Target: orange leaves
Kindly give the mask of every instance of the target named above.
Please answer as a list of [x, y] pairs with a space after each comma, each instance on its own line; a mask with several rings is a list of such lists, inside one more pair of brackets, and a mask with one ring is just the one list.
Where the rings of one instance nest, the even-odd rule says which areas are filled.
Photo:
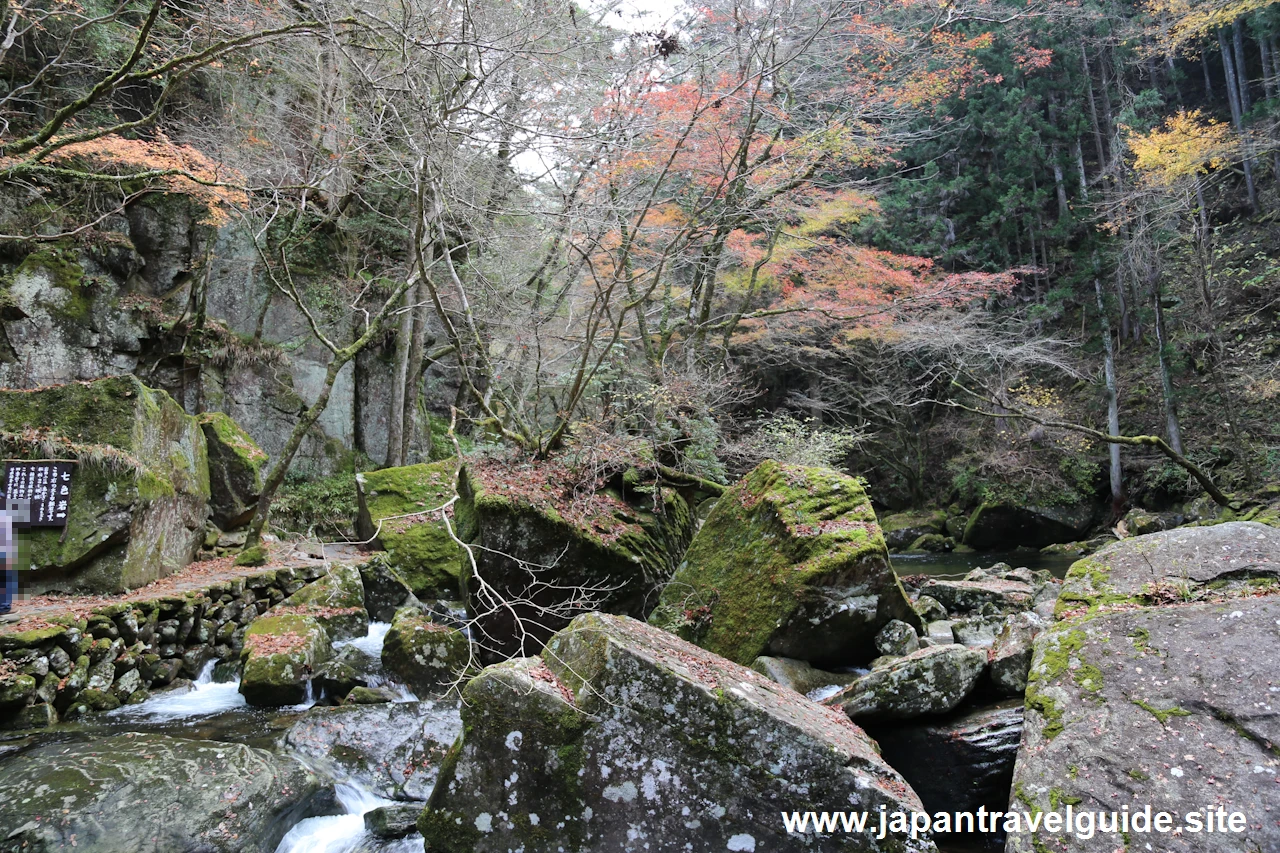
[[[44, 160], [61, 168], [88, 168], [97, 173], [128, 178], [135, 175], [142, 179], [153, 178], [160, 181], [167, 191], [187, 195], [201, 203], [208, 211], [204, 224], [223, 225], [229, 220], [230, 209], [244, 205], [246, 193], [237, 187], [223, 185], [239, 183], [244, 179], [236, 171], [216, 162], [191, 146], [173, 143], [163, 134], [158, 134], [152, 141], [129, 139], [114, 135], [64, 146], [55, 150]], [[10, 162], [0, 161], [0, 166], [14, 165], [18, 158], [6, 158]]]

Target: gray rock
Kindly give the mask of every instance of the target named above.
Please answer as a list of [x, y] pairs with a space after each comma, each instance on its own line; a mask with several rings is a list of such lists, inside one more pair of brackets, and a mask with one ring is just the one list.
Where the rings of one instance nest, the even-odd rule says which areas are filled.
[[1041, 548], [1055, 543], [1070, 542], [1083, 538], [1093, 524], [1097, 508], [1089, 501], [1074, 505], [1060, 506], [1025, 506], [1002, 503], [984, 504], [974, 511], [967, 522], [964, 533], [964, 543], [978, 550], [1007, 548], [1011, 545]]
[[359, 570], [355, 565], [334, 563], [325, 576], [305, 586], [284, 600], [281, 610], [311, 615], [323, 626], [331, 639], [338, 640], [362, 637], [368, 633], [369, 619], [364, 597], [364, 588]]
[[953, 628], [955, 621], [944, 619], [928, 623], [925, 639], [928, 645], [950, 645], [955, 642]]
[[823, 703], [841, 709], [854, 721], [904, 720], [925, 715], [945, 713], [954, 709], [972, 692], [986, 665], [987, 657], [985, 652], [958, 645], [925, 648], [873, 670]]
[[240, 744], [174, 738], [155, 734], [129, 734], [86, 742], [45, 744], [6, 759], [0, 766], [0, 802], [11, 806], [0, 810], [0, 836], [16, 849], [38, 853], [76, 849], [107, 853], [133, 853], [141, 849], [230, 853], [272, 853], [285, 832], [298, 820], [332, 807], [332, 800], [321, 780], [293, 760]]
[[1218, 594], [1235, 590], [1257, 590], [1260, 584], [1280, 588], [1280, 530], [1255, 522], [1230, 522], [1208, 527], [1181, 528], [1118, 541], [1071, 565], [1057, 603], [1057, 612], [1066, 613], [1078, 608], [1119, 603], [1156, 603], [1190, 601], [1212, 588]]
[[884, 626], [876, 636], [875, 641], [875, 647], [883, 655], [890, 655], [903, 656], [915, 651], [920, 647], [919, 638], [915, 628], [908, 624], [899, 620], [892, 620]]
[[386, 672], [405, 684], [421, 698], [443, 691], [451, 690], [461, 682], [468, 668], [473, 664], [472, 647], [467, 637], [459, 630], [432, 622], [417, 608], [407, 607], [397, 612], [384, 641], [381, 660]]
[[463, 728], [457, 701], [427, 701], [415, 703], [353, 704], [330, 708], [312, 708], [286, 733], [285, 742], [293, 750], [311, 760], [336, 764], [345, 773], [367, 784], [380, 796], [397, 799], [426, 800], [433, 790], [442, 762]]
[[817, 669], [806, 662], [792, 659], [762, 656], [753, 661], [752, 669], [773, 681], [798, 693], [805, 695], [817, 690], [835, 685], [845, 686], [857, 679], [857, 675], [849, 673], [832, 673]]
[[428, 847], [490, 853], [517, 849], [574, 853], [657, 850], [732, 851], [933, 851], [932, 841], [893, 839], [878, 842], [868, 835], [786, 834], [778, 810], [809, 809], [813, 803], [838, 803], [848, 809], [920, 809], [918, 799], [879, 755], [865, 734], [846, 719], [748, 670], [652, 627], [620, 617], [588, 613], [548, 641], [544, 659], [524, 658], [489, 667], [466, 686], [463, 716], [466, 727], [451, 774], [443, 779], [418, 823]]
[[[1148, 807], [1178, 815], [1217, 806], [1246, 814], [1246, 829], [1240, 833], [1130, 834], [1131, 849], [1142, 850], [1148, 842], [1162, 853], [1234, 853], [1280, 850], [1280, 824], [1274, 818], [1278, 775], [1275, 745], [1280, 743], [1280, 715], [1274, 711], [1280, 641], [1280, 597], [1270, 596], [1222, 603], [1126, 610], [1060, 623], [1037, 637], [1026, 703], [1026, 725], [1014, 777], [1015, 802], [1026, 809], [1061, 810], [1068, 801], [1078, 810], [1137, 811]], [[1042, 844], [1069, 853], [1114, 851], [1120, 837], [1105, 832], [1086, 840], [1073, 835], [1047, 837], [1014, 832], [1008, 837], [1007, 853], [1030, 853]]]
[[902, 551], [925, 535], [945, 533], [946, 514], [940, 511], [925, 511], [921, 510], [892, 514], [879, 519], [879, 523], [888, 548], [893, 551]]
[[364, 600], [370, 619], [379, 622], [390, 622], [399, 609], [406, 606], [414, 606], [418, 604], [418, 600], [405, 580], [381, 558], [373, 558], [360, 564], [359, 569], [364, 588]]
[[[221, 412], [205, 412], [198, 417], [208, 448], [211, 496], [211, 520], [220, 530], [231, 530], [249, 523], [256, 508], [256, 502], [263, 487], [267, 455], [231, 417]], [[220, 537], [217, 544], [222, 544]]]
[[399, 805], [379, 807], [364, 814], [364, 823], [368, 832], [378, 838], [385, 839], [396, 839], [404, 837], [416, 831], [416, 821], [422, 810], [421, 805]]
[[294, 614], [261, 617], [252, 623], [245, 635], [245, 645], [241, 655], [242, 665], [242, 678], [239, 690], [250, 704], [264, 706], [281, 706], [301, 703], [307, 695], [312, 674], [331, 654], [329, 639], [323, 627], [312, 617]]
[[998, 634], [1003, 630], [1006, 620], [1003, 616], [975, 616], [954, 621], [952, 625], [953, 642], [972, 648], [985, 649], [990, 648], [994, 643]]
[[944, 606], [936, 599], [928, 595], [921, 594], [914, 602], [914, 607], [917, 613], [925, 624], [934, 621], [946, 619], [948, 614]]
[[1020, 701], [969, 712], [953, 719], [898, 725], [868, 726], [867, 732], [880, 746], [882, 755], [889, 764], [899, 770], [918, 795], [929, 812], [975, 811], [981, 807], [1002, 810], [1009, 804], [1010, 787], [1023, 726], [1023, 707]]
[[1008, 618], [1002, 631], [995, 639], [989, 661], [989, 670], [993, 687], [997, 695], [1005, 697], [1018, 697], [1025, 693], [1032, 655], [1033, 641], [1046, 624], [1035, 613], [1023, 613]]
[[1000, 612], [1012, 612], [1029, 609], [1035, 590], [1030, 584], [1014, 580], [1006, 580], [987, 575], [960, 581], [932, 578], [925, 582], [921, 588], [922, 595], [928, 595], [942, 604], [951, 615], [991, 609]]

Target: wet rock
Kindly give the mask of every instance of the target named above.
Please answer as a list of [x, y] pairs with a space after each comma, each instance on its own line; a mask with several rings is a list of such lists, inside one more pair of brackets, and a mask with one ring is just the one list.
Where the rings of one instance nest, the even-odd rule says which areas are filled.
[[246, 632], [244, 649], [241, 655], [243, 669], [240, 691], [251, 705], [276, 706], [298, 704], [305, 700], [313, 671], [330, 656], [329, 639], [325, 630], [313, 617], [292, 614], [263, 617], [254, 621]]
[[0, 808], [0, 836], [15, 848], [38, 853], [76, 849], [107, 853], [131, 853], [143, 849], [221, 853], [271, 853], [291, 824], [332, 804], [321, 781], [295, 761], [240, 744], [174, 738], [162, 735], [135, 734], [75, 743], [57, 743], [40, 746], [8, 758], [0, 766], [0, 801], [17, 807]]
[[752, 669], [773, 681], [798, 693], [805, 695], [817, 690], [835, 685], [844, 686], [853, 682], [859, 676], [849, 673], [832, 673], [817, 669], [806, 662], [783, 658], [762, 656], [753, 661]]
[[842, 715], [808, 701], [750, 671], [648, 625], [620, 617], [588, 613], [551, 639], [542, 658], [518, 659], [487, 668], [465, 687], [463, 711], [465, 731], [449, 774], [443, 778], [418, 823], [430, 849], [490, 852], [514, 850], [615, 851], [669, 850], [808, 851], [933, 851], [932, 842], [891, 839], [878, 843], [868, 835], [788, 835], [777, 817], [779, 810], [812, 808], [811, 803], [838, 803], [849, 809], [920, 809], [917, 798], [877, 753], [871, 741]]
[[1134, 508], [1127, 513], [1118, 525], [1131, 536], [1138, 536], [1162, 531], [1171, 526], [1160, 516], [1138, 508]]
[[992, 684], [997, 696], [1008, 697], [1022, 696], [1025, 692], [1032, 654], [1033, 642], [1046, 623], [1034, 613], [1025, 613], [1009, 617], [993, 644], [988, 665]]
[[343, 701], [343, 705], [363, 705], [395, 702], [399, 698], [396, 693], [386, 688], [380, 687], [365, 687], [357, 686], [347, 693]]
[[874, 639], [881, 628], [895, 618], [917, 628], [921, 623], [893, 572], [870, 502], [857, 480], [827, 469], [786, 465], [765, 461], [723, 495], [690, 545], [683, 563], [664, 592], [649, 621], [730, 660], [746, 664], [763, 655], [795, 658], [828, 667], [863, 664], [875, 656]]
[[380, 796], [391, 799], [425, 800], [431, 793], [445, 757], [462, 729], [458, 701], [426, 701], [406, 703], [348, 704], [339, 707], [313, 708], [285, 734], [285, 742], [289, 747], [310, 760], [334, 763], [344, 772], [365, 783]]
[[418, 599], [406, 581], [389, 564], [385, 558], [376, 555], [370, 559], [360, 564], [359, 569], [364, 588], [364, 597], [366, 609], [371, 620], [379, 622], [390, 622], [398, 609], [407, 606], [414, 606], [418, 604]]
[[401, 806], [385, 806], [374, 809], [364, 815], [364, 822], [367, 831], [375, 837], [383, 839], [396, 839], [404, 837], [416, 831], [416, 820], [422, 810], [420, 805], [405, 805]]
[[365, 636], [368, 632], [369, 619], [365, 604], [364, 589], [359, 568], [349, 564], [334, 564], [325, 576], [303, 587], [285, 600], [280, 606], [281, 610], [312, 616], [323, 626], [331, 639], [340, 640]]
[[[1144, 849], [1147, 842], [1163, 853], [1280, 850], [1280, 827], [1273, 815], [1278, 785], [1275, 745], [1280, 743], [1280, 716], [1274, 711], [1280, 627], [1280, 595], [1217, 603], [1124, 610], [1061, 622], [1037, 636], [1026, 702], [1026, 726], [1014, 776], [1014, 802], [1029, 810], [1060, 808], [1068, 801], [1078, 810], [1168, 811], [1181, 823], [1182, 815], [1211, 806], [1247, 814], [1241, 833], [1130, 834], [1131, 849]], [[1039, 842], [1069, 853], [1114, 849], [1119, 836], [1105, 832], [1087, 840], [1065, 834], [1046, 839], [1012, 832], [1006, 850], [1010, 853], [1031, 853]], [[1155, 566], [1168, 565], [1159, 551], [1148, 552]], [[1170, 543], [1174, 554], [1183, 553], [1177, 541]]]
[[904, 622], [897, 620], [892, 620], [884, 626], [876, 636], [875, 641], [875, 647], [883, 655], [903, 656], [915, 651], [920, 647], [919, 638], [914, 627]]
[[25, 706], [31, 701], [35, 694], [38, 684], [34, 676], [26, 675], [15, 675], [0, 682], [0, 712], [16, 710]]
[[985, 652], [957, 645], [924, 648], [871, 671], [823, 703], [841, 709], [854, 721], [900, 720], [952, 711], [972, 692], [985, 668], [987, 659]]
[[257, 501], [263, 487], [268, 456], [247, 433], [229, 416], [220, 412], [205, 412], [197, 418], [205, 438], [208, 452], [211, 497], [210, 504], [212, 522], [222, 530], [230, 530], [249, 523], [256, 508]]
[[418, 597], [459, 594], [463, 551], [453, 540], [438, 513], [430, 511], [443, 506], [456, 496], [455, 484], [456, 462], [452, 459], [439, 462], [364, 472], [356, 475], [358, 504], [357, 533], [361, 539], [370, 540], [373, 546], [387, 550], [387, 562]]
[[382, 663], [387, 672], [405, 684], [418, 695], [425, 697], [435, 691], [449, 688], [459, 681], [472, 662], [471, 643], [461, 631], [432, 622], [418, 609], [410, 607], [398, 611], [385, 638], [382, 653]]
[[946, 553], [954, 550], [956, 543], [951, 537], [936, 533], [929, 533], [921, 536], [911, 543], [906, 553]]
[[1206, 592], [1256, 591], [1280, 589], [1280, 530], [1254, 522], [1230, 522], [1208, 527], [1182, 528], [1118, 541], [1073, 564], [1067, 574], [1055, 610], [1060, 614], [1083, 608], [1121, 604], [1189, 601]]
[[80, 465], [69, 484], [69, 517], [65, 528], [33, 528], [30, 534], [31, 569], [23, 579], [30, 593], [59, 590], [111, 593], [143, 586], [191, 562], [203, 540], [203, 527], [208, 513], [209, 479], [205, 441], [196, 422], [165, 392], [146, 388], [131, 374], [82, 383], [75, 382], [32, 391], [0, 391], [0, 429], [19, 434], [28, 427], [47, 429], [53, 437], [101, 448], [103, 453], [123, 454], [137, 465]]
[[867, 732], [880, 746], [882, 755], [889, 764], [899, 770], [918, 795], [929, 812], [977, 811], [980, 807], [1002, 810], [1009, 805], [1010, 788], [1023, 726], [1023, 709], [1021, 701], [968, 712], [956, 718], [912, 724], [868, 726]]
[[928, 645], [941, 646], [955, 643], [953, 627], [956, 621], [943, 619], [931, 622], [927, 626], [926, 640]]
[[468, 464], [461, 475], [457, 516], [462, 540], [479, 546], [474, 552], [478, 572], [492, 590], [512, 607], [493, 606], [492, 598], [481, 594], [466, 560], [463, 582], [481, 661], [487, 663], [518, 654], [537, 654], [545, 640], [577, 614], [591, 609], [644, 619], [685, 552], [696, 527], [692, 506], [716, 486], [664, 470], [659, 474], [630, 469], [588, 489], [574, 486], [579, 474], [556, 463], [517, 466], [483, 460]]

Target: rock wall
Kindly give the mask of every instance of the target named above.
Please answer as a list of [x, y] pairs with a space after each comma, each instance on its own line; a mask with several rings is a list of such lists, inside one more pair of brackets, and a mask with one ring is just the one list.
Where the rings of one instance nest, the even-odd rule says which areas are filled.
[[[106, 218], [84, 242], [62, 241], [0, 259], [0, 388], [27, 388], [127, 374], [137, 374], [146, 384], [166, 390], [190, 413], [220, 411], [231, 415], [271, 457], [280, 453], [299, 414], [319, 394], [330, 353], [314, 340], [304, 315], [264, 276], [251, 236], [235, 223], [218, 229], [201, 222], [206, 212], [185, 196], [153, 194], [129, 204], [125, 213]], [[327, 409], [295, 459], [295, 470], [328, 473], [341, 467], [355, 450], [380, 463], [385, 458], [394, 344], [389, 335], [341, 372]], [[316, 285], [314, 310], [335, 339], [350, 337], [345, 326], [364, 320], [347, 309], [348, 295]], [[203, 311], [204, 331], [191, 333], [191, 321]], [[425, 460], [430, 439], [416, 448]], [[425, 422], [418, 435], [429, 436]]]
[[157, 598], [115, 602], [81, 615], [71, 615], [26, 631], [0, 634], [0, 729], [36, 728], [145, 700], [152, 688], [167, 686], [178, 677], [195, 678], [208, 661], [233, 659], [242, 648], [247, 627], [269, 608], [328, 573], [322, 564], [281, 568], [219, 582], [197, 591]]

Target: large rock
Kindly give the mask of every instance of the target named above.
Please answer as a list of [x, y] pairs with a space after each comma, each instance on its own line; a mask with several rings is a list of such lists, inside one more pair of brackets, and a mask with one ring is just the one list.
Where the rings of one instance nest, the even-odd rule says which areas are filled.
[[1254, 522], [1230, 522], [1208, 527], [1183, 528], [1120, 540], [1071, 565], [1055, 607], [1060, 615], [1084, 608], [1186, 601], [1208, 594], [1280, 588], [1280, 530]]
[[930, 578], [921, 587], [921, 594], [931, 597], [944, 606], [949, 613], [954, 614], [961, 612], [992, 612], [1008, 613], [1029, 609], [1035, 592], [1035, 586], [1024, 582], [993, 577], [986, 577], [976, 580], [950, 580], [938, 578]]
[[366, 609], [371, 619], [378, 622], [390, 622], [398, 610], [403, 607], [416, 605], [418, 600], [412, 589], [401, 575], [389, 565], [385, 556], [375, 555], [360, 564], [359, 569], [364, 589], [364, 597]]
[[293, 750], [313, 762], [335, 764], [342, 774], [357, 779], [380, 796], [391, 799], [426, 800], [435, 786], [444, 758], [463, 729], [457, 700], [343, 706], [334, 708], [313, 708], [286, 733], [285, 742]]
[[843, 687], [857, 680], [858, 675], [851, 673], [832, 673], [817, 669], [806, 662], [791, 659], [762, 656], [754, 661], [751, 668], [762, 675], [779, 684], [803, 695], [807, 695], [824, 688]]
[[887, 515], [878, 519], [887, 547], [894, 552], [907, 549], [922, 536], [945, 533], [946, 512], [918, 510]]
[[444, 506], [456, 496], [455, 483], [456, 461], [446, 461], [365, 472], [356, 475], [358, 504], [357, 533], [362, 540], [370, 540], [374, 547], [386, 550], [388, 563], [405, 580], [416, 595], [423, 597], [439, 596], [454, 597], [460, 593], [460, 577], [464, 552], [451, 537], [439, 513], [431, 512]]
[[875, 657], [874, 638], [882, 627], [896, 618], [919, 630], [920, 622], [889, 563], [886, 548], [869, 501], [859, 481], [828, 469], [785, 465], [766, 460], [721, 497], [689, 547], [683, 563], [664, 591], [650, 621], [733, 661], [749, 665], [759, 655], [796, 658], [827, 667], [864, 663]]
[[356, 565], [334, 563], [325, 576], [303, 587], [270, 612], [274, 614], [290, 612], [313, 617], [322, 625], [332, 641], [366, 636], [368, 632], [369, 618], [365, 603], [363, 582], [360, 570]]
[[517, 463], [482, 459], [467, 465], [461, 476], [457, 517], [463, 540], [473, 544], [477, 578], [471, 571], [471, 561], [464, 561], [466, 601], [482, 660], [489, 662], [508, 656], [537, 653], [548, 637], [580, 612], [594, 610], [645, 618], [692, 537], [695, 523], [691, 508], [708, 486], [699, 481], [664, 471], [658, 476], [631, 469], [604, 482], [584, 481], [584, 473], [560, 461]]
[[952, 711], [972, 692], [985, 668], [988, 657], [984, 651], [953, 644], [926, 647], [876, 668], [823, 702], [828, 705], [840, 708], [856, 721], [900, 720]]
[[431, 851], [483, 853], [521, 849], [570, 853], [659, 850], [730, 851], [933, 851], [932, 842], [891, 837], [878, 842], [869, 834], [787, 834], [778, 812], [820, 808], [876, 811], [921, 808], [916, 796], [878, 755], [873, 743], [848, 719], [754, 673], [641, 622], [602, 614], [582, 615], [547, 644], [544, 660], [529, 657], [490, 667], [466, 686], [463, 708], [464, 736], [419, 822]]
[[134, 853], [139, 850], [204, 851], [211, 853], [273, 853], [282, 836], [296, 821], [332, 807], [332, 799], [321, 780], [293, 760], [240, 744], [175, 738], [156, 734], [128, 734], [75, 743], [49, 743], [8, 758], [0, 765], [0, 835], [5, 849], [44, 853], [48, 851], [87, 850], [96, 853]]
[[1009, 803], [1011, 781], [1023, 726], [1023, 707], [1020, 701], [964, 713], [958, 717], [942, 721], [868, 727], [867, 731], [877, 742], [885, 760], [899, 771], [920, 797], [927, 811], [975, 811], [984, 806], [991, 810], [1003, 810]]
[[278, 706], [299, 704], [307, 698], [314, 670], [328, 658], [331, 652], [327, 633], [315, 618], [298, 614], [265, 615], [252, 623], [246, 632], [242, 655], [242, 677], [239, 691], [251, 705]]
[[226, 414], [219, 412], [207, 412], [198, 416], [208, 450], [211, 496], [210, 504], [212, 520], [221, 530], [229, 530], [247, 524], [255, 511], [257, 501], [263, 487], [267, 455], [240, 426]]
[[210, 491], [205, 439], [197, 423], [164, 392], [146, 388], [134, 376], [121, 376], [85, 383], [74, 383], [30, 391], [0, 391], [0, 431], [20, 434], [30, 429], [33, 443], [18, 442], [13, 449], [31, 458], [47, 458], [50, 443], [58, 454], [82, 459], [74, 473], [69, 496], [69, 516], [66, 528], [34, 528], [30, 536], [32, 570], [24, 579], [30, 591], [74, 590], [98, 593], [118, 592], [142, 586], [188, 565], [203, 541]]
[[[1185, 826], [1184, 814], [1219, 807], [1244, 814], [1243, 832], [1209, 833], [1185, 830], [1180, 834], [1130, 831], [1128, 849], [1181, 853], [1267, 851], [1280, 849], [1280, 822], [1276, 821], [1277, 777], [1276, 744], [1280, 744], [1280, 715], [1275, 710], [1280, 642], [1280, 596], [1176, 607], [1131, 609], [1063, 622], [1037, 637], [1026, 706], [1026, 723], [1014, 777], [1014, 804], [1026, 810], [1063, 811], [1067, 802], [1078, 810], [1171, 812], [1173, 827]], [[1045, 848], [1057, 851], [1112, 851], [1121, 844], [1118, 833], [1097, 833], [1090, 839], [1064, 834], [1046, 836], [1043, 831], [1034, 837], [1022, 831], [1009, 834], [1007, 853], [1033, 853]]]
[[420, 697], [429, 695], [435, 691], [452, 687], [460, 682], [466, 671], [473, 663], [472, 648], [469, 640], [460, 630], [430, 621], [426, 615], [416, 608], [408, 607], [397, 612], [387, 633], [381, 655], [382, 663], [387, 672], [406, 685]]
[[1071, 542], [1083, 539], [1094, 523], [1097, 508], [1090, 503], [1062, 506], [1025, 506], [1006, 503], [984, 503], [971, 514], [963, 532], [963, 543], [978, 550], [1009, 550], [1016, 546], [1040, 548], [1056, 543]]
[[1000, 634], [995, 638], [989, 658], [989, 671], [992, 686], [997, 695], [1004, 697], [1022, 696], [1025, 692], [1032, 656], [1034, 639], [1044, 627], [1044, 622], [1035, 613], [1027, 612], [1008, 617]]

